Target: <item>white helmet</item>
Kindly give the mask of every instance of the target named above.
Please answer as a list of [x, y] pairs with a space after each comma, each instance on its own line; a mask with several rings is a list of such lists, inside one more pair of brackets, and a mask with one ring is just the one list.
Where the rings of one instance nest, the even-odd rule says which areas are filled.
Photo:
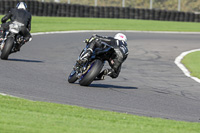
[[16, 6], [17, 9], [22, 9], [26, 10], [27, 8], [27, 6], [25, 2], [19, 2]]
[[121, 40], [126, 42], [127, 41], [127, 37], [125, 35], [121, 33], [117, 33], [114, 37], [116, 39]]

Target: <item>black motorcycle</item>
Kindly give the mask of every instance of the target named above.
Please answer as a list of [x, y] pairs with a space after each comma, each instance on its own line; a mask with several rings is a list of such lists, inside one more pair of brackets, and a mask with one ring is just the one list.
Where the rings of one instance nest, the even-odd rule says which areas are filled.
[[21, 29], [22, 26], [24, 26], [23, 24], [16, 21], [12, 22], [9, 26], [9, 30], [4, 33], [4, 39], [0, 42], [1, 46], [0, 44], [1, 55], [1, 59], [6, 60], [7, 60], [9, 55], [13, 53], [17, 52], [17, 48], [20, 44], [21, 45], [23, 38], [24, 37], [19, 34], [19, 33]]
[[[68, 78], [68, 82], [71, 83], [73, 83], [79, 80], [79, 84], [82, 86], [89, 86], [95, 79], [100, 73], [104, 65], [105, 61], [109, 60], [110, 57], [114, 50], [111, 46], [104, 43], [100, 48], [98, 48], [94, 49], [92, 54], [88, 60], [87, 62], [81, 64], [77, 62], [75, 64], [72, 71], [69, 76]], [[83, 49], [78, 58], [78, 60], [84, 55], [87, 50], [88, 46], [87, 42], [86, 45], [87, 46]]]

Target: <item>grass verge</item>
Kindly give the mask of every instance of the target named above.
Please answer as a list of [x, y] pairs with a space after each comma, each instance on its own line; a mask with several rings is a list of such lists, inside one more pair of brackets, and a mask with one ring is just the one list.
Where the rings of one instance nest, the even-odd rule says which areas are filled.
[[70, 133], [106, 133], [128, 133], [132, 132], [143, 133], [197, 133], [200, 131], [200, 123], [179, 122], [181, 121], [166, 120], [158, 118], [154, 118], [142, 117], [121, 113], [88, 109], [80, 107], [59, 104], [40, 102], [36, 102], [23, 99], [5, 96], [0, 96], [0, 113], [1, 111], [0, 120], [0, 130], [2, 133], [6, 132], [25, 133], [29, 132], [30, 133], [61, 133], [65, 132]]
[[[13, 97], [5, 96], [0, 96], [0, 131], [4, 133], [5, 132], [21, 132], [19, 133], [28, 132], [30, 133], [35, 132], [41, 133], [49, 132], [67, 132], [71, 133], [82, 132], [93, 132], [97, 133], [99, 132], [114, 133], [121, 132], [154, 133], [158, 132], [167, 133], [173, 132], [174, 133], [198, 133], [200, 130], [200, 123], [183, 122], [156, 118], [141, 117], [133, 115], [126, 114], [113, 112], [96, 110], [89, 109], [73, 106], [50, 103], [40, 102], [35, 102]], [[122, 19], [110, 19], [88, 18], [69, 18], [47, 17], [35, 17], [34, 15], [32, 23], [32, 32], [66, 31], [75, 30], [129, 30], [152, 31], [177, 31], [184, 32], [182, 31], [193, 32], [200, 32], [200, 29], [195, 27], [200, 27], [200, 23], [173, 22], [149, 21], [142, 20]]]
[[188, 54], [188, 55], [184, 57], [182, 61], [181, 61], [190, 72], [192, 77], [193, 76], [196, 77], [200, 79], [200, 68], [199, 70], [200, 66], [200, 60], [199, 62], [200, 56], [200, 51], [196, 51], [198, 52], [193, 52]]
[[200, 27], [200, 23], [182, 22], [176, 22], [162, 21], [144, 20], [124, 19], [111, 19], [105, 18], [107, 19], [101, 18], [84, 18], [56, 17], [35, 17], [34, 15], [32, 22], [32, 32], [42, 32], [47, 31], [45, 32], [54, 31], [60, 31], [81, 30], [129, 30], [150, 31], [169, 31], [190, 32], [200, 32], [200, 28], [196, 27]]
[[[43, 17], [33, 16], [32, 21], [32, 28], [31, 33], [40, 32], [61, 31], [82, 30], [127, 30], [148, 31], [168, 31], [189, 32], [200, 32], [200, 28], [196, 27], [200, 27], [200, 23], [189, 22], [185, 22], [165, 21], [143, 20], [129, 19], [120, 19], [100, 18], [86, 18], [66, 17]], [[0, 19], [4, 16], [0, 15]]]

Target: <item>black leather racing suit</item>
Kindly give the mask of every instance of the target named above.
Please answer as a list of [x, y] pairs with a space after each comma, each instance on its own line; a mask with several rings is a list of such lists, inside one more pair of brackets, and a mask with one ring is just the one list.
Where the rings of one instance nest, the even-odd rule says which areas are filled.
[[114, 51], [111, 56], [109, 60], [108, 59], [109, 64], [112, 69], [109, 69], [108, 75], [113, 78], [117, 78], [121, 70], [121, 66], [122, 64], [126, 59], [128, 55], [128, 52], [127, 43], [123, 41], [115, 39], [112, 37], [105, 37], [97, 35], [92, 36], [95, 38], [91, 43], [90, 42], [88, 48], [91, 48], [93, 50], [97, 47], [101, 47], [101, 44], [104, 43], [105, 43], [113, 47], [114, 49]]
[[[25, 42], [29, 41], [29, 38], [31, 38], [30, 29], [31, 31], [31, 20], [32, 18], [31, 13], [28, 12], [28, 11], [21, 9], [14, 8], [10, 10], [9, 13], [4, 16], [1, 20], [2, 24], [0, 28], [0, 30], [4, 31], [9, 30], [9, 24], [10, 24], [15, 21], [19, 22], [23, 24], [25, 25], [23, 26], [22, 27], [20, 33], [23, 37], [24, 35], [24, 40]], [[10, 21], [9, 22], [5, 22], [8, 20], [10, 19]]]

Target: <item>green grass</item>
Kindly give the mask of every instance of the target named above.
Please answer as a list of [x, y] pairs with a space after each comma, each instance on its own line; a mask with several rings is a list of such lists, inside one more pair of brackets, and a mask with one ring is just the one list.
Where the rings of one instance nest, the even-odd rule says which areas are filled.
[[6, 132], [21, 133], [64, 133], [62, 132], [74, 133], [133, 133], [131, 132], [138, 133], [198, 133], [200, 130], [200, 123], [180, 122], [181, 121], [166, 120], [158, 118], [139, 117], [134, 115], [105, 111], [96, 110], [79, 107], [66, 105], [49, 103], [41, 102], [36, 102], [13, 97], [3, 96], [0, 95], [0, 130], [2, 133]]
[[[198, 133], [200, 130], [200, 123], [184, 122], [155, 118], [143, 117], [127, 114], [105, 111], [96, 110], [73, 106], [58, 104], [41, 102], [37, 102], [6, 96], [0, 96], [0, 132], [27, 133], [27, 132], [32, 133], [46, 133], [44, 132], [51, 133], [61, 133], [65, 132], [74, 133], [86, 133], [84, 132], [93, 133], [97, 133], [101, 132], [106, 133], [113, 133], [122, 132], [127, 133], [131, 132], [144, 133], [187, 133]], [[149, 21], [142, 20], [120, 19], [109, 19], [87, 18], [68, 18], [46, 17], [35, 17], [34, 15], [32, 23], [32, 32], [64, 31], [77, 30], [129, 30], [152, 31], [179, 31], [200, 32], [200, 23], [173, 22]]]
[[144, 20], [124, 19], [110, 19], [90, 18], [83, 18], [55, 17], [33, 17], [32, 32], [54, 31], [60, 31], [81, 30], [129, 30], [150, 31], [178, 31], [183, 32], [181, 31], [194, 32], [200, 32], [200, 28], [196, 27], [200, 27], [200, 23], [182, 22], [178, 22], [160, 21]]
[[[98, 18], [85, 18], [65, 17], [41, 17], [33, 16], [32, 21], [32, 28], [31, 33], [40, 32], [61, 31], [82, 30], [128, 30], [149, 31], [169, 31], [190, 32], [200, 32], [200, 28], [196, 27], [200, 27], [200, 23], [189, 22], [185, 22], [165, 21], [160, 21], [146, 20], [126, 19], [118, 19]], [[4, 17], [1, 14], [0, 18]]]
[[193, 52], [189, 54], [183, 58], [182, 62], [189, 71], [190, 71], [191, 75], [200, 79], [200, 59], [199, 61], [200, 57], [200, 51], [196, 51], [198, 52]]

